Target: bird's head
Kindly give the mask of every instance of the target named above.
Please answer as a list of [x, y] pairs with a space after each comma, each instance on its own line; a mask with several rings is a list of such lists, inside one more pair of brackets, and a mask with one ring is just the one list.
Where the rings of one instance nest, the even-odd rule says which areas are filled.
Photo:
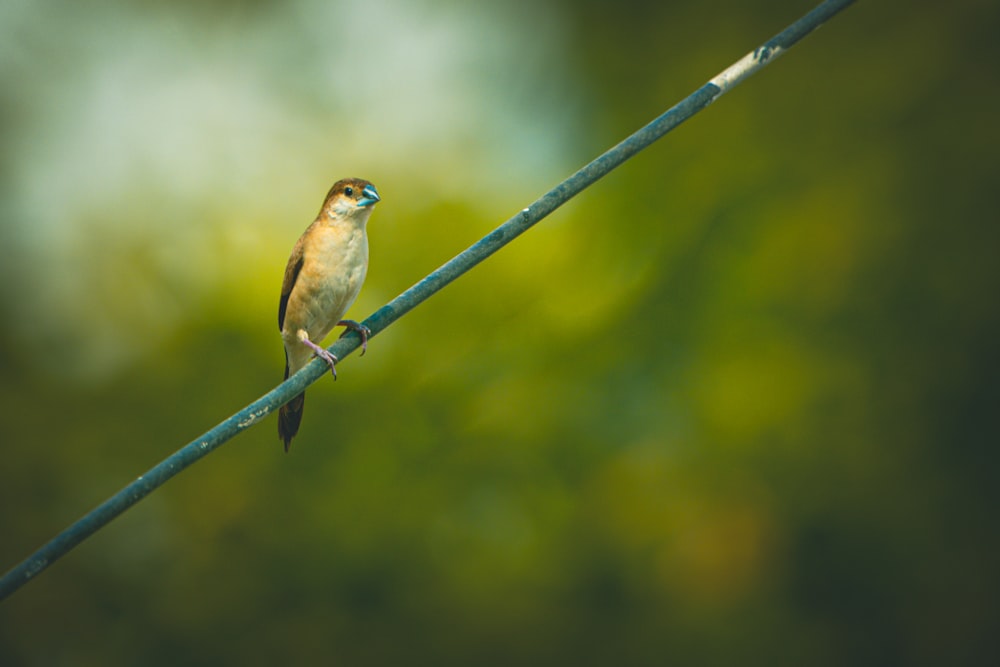
[[374, 185], [368, 181], [356, 178], [348, 178], [341, 180], [334, 184], [327, 195], [321, 212], [330, 217], [353, 217], [360, 216], [366, 218], [370, 215], [373, 206], [380, 201], [380, 197]]

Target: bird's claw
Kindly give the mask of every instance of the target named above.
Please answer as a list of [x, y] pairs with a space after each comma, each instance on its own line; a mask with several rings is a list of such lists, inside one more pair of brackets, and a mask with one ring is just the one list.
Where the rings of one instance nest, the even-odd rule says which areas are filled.
[[367, 345], [368, 339], [371, 335], [371, 331], [368, 327], [353, 320], [340, 320], [337, 324], [337, 326], [344, 326], [346, 330], [341, 334], [341, 338], [347, 335], [348, 332], [353, 331], [357, 332], [361, 339], [361, 352], [359, 356], [363, 356], [367, 350]]
[[337, 379], [337, 375], [335, 365], [338, 361], [336, 356], [320, 346], [307, 339], [301, 341], [315, 351], [314, 352], [314, 356], [318, 357], [328, 364], [335, 381]]
[[337, 357], [325, 349], [321, 349], [320, 351], [317, 351], [316, 356], [326, 362], [329, 366], [332, 375], [335, 381], [337, 379], [337, 375], [335, 365], [338, 361]]

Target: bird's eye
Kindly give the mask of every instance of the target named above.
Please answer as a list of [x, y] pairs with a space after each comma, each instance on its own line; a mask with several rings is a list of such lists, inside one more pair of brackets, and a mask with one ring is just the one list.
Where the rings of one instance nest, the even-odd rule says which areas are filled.
[[347, 196], [353, 196], [354, 192], [352, 187], [348, 186], [344, 188], [344, 194]]

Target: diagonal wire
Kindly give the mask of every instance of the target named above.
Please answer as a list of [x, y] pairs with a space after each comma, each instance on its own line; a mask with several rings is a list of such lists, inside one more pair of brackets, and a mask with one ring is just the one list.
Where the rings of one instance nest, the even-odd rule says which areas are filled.
[[[450, 260], [371, 315], [364, 323], [375, 335], [457, 278], [491, 255], [593, 183], [708, 105], [747, 77], [757, 72], [805, 36], [851, 4], [855, 0], [826, 0], [766, 43], [745, 56], [654, 120], [580, 169], [477, 242]], [[325, 374], [327, 367], [324, 361], [315, 360], [289, 379], [168, 457], [67, 528], [0, 578], [0, 600], [7, 597], [77, 545], [178, 473], [267, 416]], [[360, 345], [357, 333], [337, 341], [329, 350], [341, 360]]]

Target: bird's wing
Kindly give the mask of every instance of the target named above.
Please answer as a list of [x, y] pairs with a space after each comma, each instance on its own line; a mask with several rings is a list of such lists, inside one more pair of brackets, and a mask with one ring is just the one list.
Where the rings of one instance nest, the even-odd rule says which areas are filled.
[[294, 247], [287, 263], [284, 276], [279, 305], [278, 317], [279, 331], [283, 330], [283, 325], [285, 317], [288, 301], [304, 262], [304, 241], [306, 234], [303, 234]]

